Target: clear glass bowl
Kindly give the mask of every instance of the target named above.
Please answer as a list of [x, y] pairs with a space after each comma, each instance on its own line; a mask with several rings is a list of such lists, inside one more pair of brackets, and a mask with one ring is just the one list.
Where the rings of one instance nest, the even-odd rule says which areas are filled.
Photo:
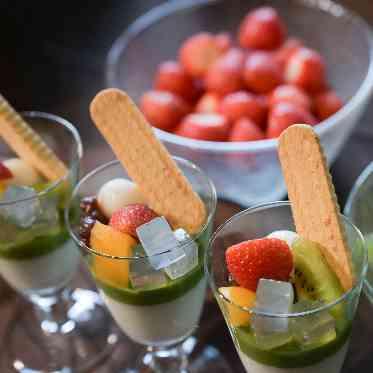
[[344, 212], [359, 228], [365, 237], [368, 250], [369, 259], [368, 264], [368, 272], [365, 281], [365, 285], [364, 289], [365, 293], [371, 302], [373, 303], [373, 161], [363, 171], [356, 181], [347, 201]]
[[[320, 372], [339, 373], [346, 354], [352, 323], [354, 319], [367, 266], [367, 256], [363, 237], [357, 228], [342, 215], [342, 221], [345, 227], [348, 245], [351, 250], [351, 256], [355, 279], [354, 286], [337, 300], [303, 312], [293, 312], [286, 314], [267, 312], [253, 308], [242, 307], [228, 299], [219, 291], [220, 287], [232, 286], [226, 267], [225, 253], [227, 248], [242, 241], [264, 237], [276, 230], [295, 230], [290, 205], [288, 201], [269, 203], [250, 208], [235, 215], [217, 229], [210, 241], [210, 245], [205, 258], [205, 268], [209, 282], [225, 319], [234, 343], [243, 364], [247, 372], [285, 373], [290, 371], [299, 372], [316, 373]], [[275, 322], [286, 319], [291, 331], [290, 340], [286, 339], [282, 344], [273, 344], [278, 337], [277, 333], [270, 333], [265, 336], [255, 336], [251, 327], [253, 318], [260, 317], [264, 323]], [[316, 335], [311, 328], [319, 323], [326, 315], [334, 317], [336, 335], [333, 340], [325, 341], [325, 334]], [[307, 337], [300, 341], [296, 336], [299, 332]], [[313, 341], [306, 340], [313, 337]]]
[[[276, 8], [284, 19], [291, 34], [304, 40], [307, 45], [320, 51], [327, 61], [329, 82], [347, 103], [339, 112], [318, 126], [317, 130], [327, 154], [328, 162], [333, 162], [359, 119], [369, 99], [373, 85], [373, 50], [372, 37], [369, 26], [359, 17], [334, 2], [327, 0], [273, 0], [266, 2]], [[152, 87], [152, 79], [159, 63], [168, 59], [176, 58], [179, 46], [187, 37], [202, 30], [217, 32], [224, 30], [235, 32], [242, 17], [249, 10], [263, 3], [258, 0], [180, 0], [168, 2], [155, 8], [141, 17], [120, 36], [110, 50], [107, 61], [107, 86], [125, 89], [137, 102], [143, 92]], [[200, 166], [214, 182], [220, 197], [245, 205], [279, 199], [285, 195], [286, 190], [277, 156], [277, 140], [270, 140], [236, 143], [200, 141], [181, 137], [156, 129], [156, 134], [165, 144], [171, 153], [190, 160]]]

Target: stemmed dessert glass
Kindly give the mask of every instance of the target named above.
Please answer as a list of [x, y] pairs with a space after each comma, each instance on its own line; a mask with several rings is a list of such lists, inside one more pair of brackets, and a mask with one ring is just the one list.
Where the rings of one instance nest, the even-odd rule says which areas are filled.
[[352, 189], [345, 205], [344, 214], [350, 218], [353, 223], [357, 225], [365, 237], [368, 250], [368, 271], [365, 282], [364, 291], [368, 298], [373, 304], [373, 161], [362, 172], [356, 181]]
[[[0, 201], [0, 273], [6, 281], [32, 304], [33, 308], [21, 307], [7, 327], [2, 355], [7, 357], [7, 363], [14, 371], [38, 373], [83, 371], [95, 366], [109, 350], [115, 338], [110, 329], [110, 318], [97, 294], [93, 291], [81, 289], [70, 290], [67, 285], [77, 271], [80, 260], [80, 255], [69, 235], [64, 223], [64, 207], [78, 178], [80, 161], [82, 154], [82, 144], [77, 130], [67, 121], [54, 115], [38, 112], [27, 112], [22, 115], [28, 123], [54, 151], [69, 169], [65, 177], [55, 182], [40, 185], [40, 191], [35, 185], [35, 193], [26, 199], [15, 196], [14, 200]], [[14, 154], [5, 143], [0, 142], [0, 159], [12, 158]], [[98, 330], [98, 321], [102, 330]]]
[[[133, 341], [146, 347], [145, 352], [131, 362], [124, 362], [126, 366], [134, 365], [133, 369], [128, 368], [125, 372], [187, 372], [192, 362], [187, 359], [195, 342], [194, 337], [189, 338], [198, 325], [205, 298], [206, 281], [203, 269], [204, 252], [211, 234], [216, 205], [216, 192], [212, 183], [202, 171], [190, 162], [175, 157], [177, 164], [191, 184], [195, 192], [199, 194], [205, 204], [208, 215], [207, 220], [198, 234], [182, 243], [186, 245], [194, 240], [198, 246], [198, 264], [183, 276], [173, 280], [165, 279], [163, 272], [155, 272], [149, 264], [151, 257], [136, 253], [136, 247], [131, 257], [121, 256], [121, 252], [126, 252], [124, 247], [118, 247], [118, 242], [110, 237], [105, 238], [112, 248], [111, 254], [89, 247], [79, 236], [79, 222], [71, 219], [76, 201], [86, 197], [96, 196], [101, 186], [108, 181], [117, 178], [129, 179], [127, 173], [118, 161], [109, 162], [91, 172], [81, 180], [73, 192], [72, 200], [66, 211], [67, 224], [71, 235], [81, 250], [102, 297], [116, 322], [125, 334]], [[219, 353], [215, 350], [208, 354], [204, 354], [198, 361], [201, 367], [210, 367], [215, 372], [224, 372], [226, 367], [220, 359]], [[129, 276], [130, 284], [122, 282]], [[196, 366], [194, 372], [201, 371]]]
[[[253, 308], [242, 307], [228, 299], [219, 291], [219, 287], [232, 286], [226, 266], [225, 257], [225, 252], [228, 247], [241, 241], [265, 237], [271, 232], [279, 230], [295, 230], [289, 202], [274, 202], [253, 207], [235, 215], [222, 225], [218, 229], [212, 236], [205, 258], [205, 269], [213, 292], [224, 316], [237, 351], [247, 372], [286, 372], [294, 370], [310, 373], [324, 372], [335, 373], [340, 372], [346, 353], [351, 330], [351, 325], [355, 315], [367, 265], [367, 255], [363, 237], [355, 226], [342, 216], [342, 220], [346, 230], [348, 243], [351, 250], [352, 266], [355, 280], [353, 288], [343, 294], [340, 298], [329, 304], [320, 303], [312, 308], [303, 307], [288, 314], [279, 314], [257, 310]], [[275, 333], [264, 335], [255, 335], [250, 325], [252, 318], [258, 318], [269, 325], [286, 322], [289, 326], [289, 333], [280, 335]], [[285, 342], [279, 342], [279, 338], [284, 338]], [[246, 323], [237, 323], [237, 319]], [[234, 316], [236, 322], [232, 322]]]

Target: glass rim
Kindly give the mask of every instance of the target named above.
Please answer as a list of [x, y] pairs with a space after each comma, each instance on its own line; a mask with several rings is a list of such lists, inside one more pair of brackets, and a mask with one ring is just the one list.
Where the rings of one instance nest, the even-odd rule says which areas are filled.
[[[355, 12], [348, 8], [331, 0], [324, 0], [326, 4], [322, 6], [318, 0], [296, 0], [297, 3], [305, 7], [319, 10], [328, 14], [334, 17], [343, 17], [358, 25], [366, 37], [366, 41], [369, 46], [369, 64], [366, 73], [354, 94], [349, 99], [339, 111], [315, 126], [315, 130], [318, 135], [322, 136], [332, 130], [343, 118], [352, 113], [361, 102], [372, 94], [373, 90], [373, 34], [370, 27], [366, 21]], [[106, 82], [108, 87], [124, 88], [118, 84], [117, 74], [118, 62], [122, 53], [127, 47], [133, 38], [157, 22], [174, 13], [193, 8], [216, 3], [218, 0], [174, 0], [154, 7], [136, 19], [115, 41], [110, 49], [106, 59]], [[273, 150], [277, 145], [278, 139], [267, 139], [261, 140], [229, 143], [225, 142], [215, 142], [186, 138], [176, 135], [154, 128], [157, 135], [161, 140], [191, 149], [224, 153], [266, 151]]]
[[373, 161], [371, 161], [363, 170], [358, 177], [354, 183], [352, 189], [349, 194], [345, 205], [344, 212], [345, 215], [350, 217], [351, 212], [354, 199], [355, 199], [358, 192], [361, 186], [364, 184], [368, 177], [373, 171]]
[[293, 318], [310, 316], [320, 312], [328, 310], [341, 303], [349, 297], [353, 292], [357, 291], [363, 285], [365, 274], [367, 270], [367, 252], [364, 237], [360, 231], [347, 217], [342, 214], [340, 214], [347, 223], [354, 229], [363, 245], [364, 250], [363, 265], [358, 277], [351, 289], [343, 293], [344, 294], [332, 302], [326, 304], [306, 311], [290, 313], [275, 313], [262, 311], [253, 307], [243, 307], [233, 302], [217, 290], [212, 274], [209, 269], [208, 260], [212, 253], [212, 246], [219, 233], [229, 224], [240, 218], [241, 216], [263, 210], [272, 207], [292, 206], [289, 201], [275, 201], [268, 203], [262, 203], [248, 208], [234, 215], [218, 227], [211, 237], [209, 241], [208, 247], [205, 253], [204, 262], [204, 266], [210, 286], [212, 289], [215, 296], [243, 311], [255, 315], [273, 318]]
[[[70, 222], [69, 213], [70, 209], [75, 198], [78, 194], [80, 187], [89, 179], [102, 171], [115, 165], [121, 164], [119, 160], [113, 160], [97, 167], [84, 176], [76, 185], [66, 206], [65, 211], [65, 220], [66, 226], [70, 235], [79, 247], [96, 256], [103, 257], [114, 260], [139, 260], [149, 258], [153, 258], [171, 251], [169, 249], [151, 256], [146, 255], [142, 256], [133, 256], [129, 257], [125, 256], [110, 255], [96, 250], [88, 246], [76, 235]], [[181, 245], [179, 247], [184, 247], [189, 243], [198, 239], [206, 230], [213, 219], [216, 210], [217, 202], [217, 193], [214, 184], [204, 171], [193, 163], [180, 157], [172, 156], [174, 160], [196, 171], [205, 178], [211, 194], [212, 206], [211, 211], [209, 211], [207, 218], [205, 222], [198, 233]]]
[[14, 205], [20, 203], [31, 201], [43, 197], [48, 194], [66, 181], [69, 177], [70, 171], [75, 165], [79, 164], [82, 158], [83, 154], [83, 147], [82, 143], [81, 138], [78, 131], [72, 123], [65, 119], [57, 115], [49, 113], [38, 111], [23, 111], [19, 113], [23, 118], [39, 118], [43, 119], [48, 120], [64, 127], [72, 136], [72, 138], [76, 145], [76, 153], [73, 158], [66, 174], [62, 177], [55, 181], [51, 182], [47, 188], [37, 192], [35, 196], [4, 202], [0, 202], [0, 207], [4, 207]]

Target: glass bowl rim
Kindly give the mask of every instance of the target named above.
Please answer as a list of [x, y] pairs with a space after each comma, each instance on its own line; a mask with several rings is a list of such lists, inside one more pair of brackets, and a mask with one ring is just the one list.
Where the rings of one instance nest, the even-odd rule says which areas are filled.
[[224, 301], [238, 309], [253, 315], [263, 316], [273, 318], [294, 318], [310, 316], [320, 312], [328, 310], [348, 299], [351, 294], [360, 290], [361, 289], [367, 269], [368, 261], [367, 250], [364, 237], [356, 226], [345, 216], [341, 214], [343, 221], [348, 223], [352, 227], [359, 237], [364, 249], [363, 265], [358, 277], [352, 288], [345, 292], [339, 298], [334, 301], [307, 311], [290, 313], [277, 313], [261, 311], [252, 307], [246, 307], [240, 306], [230, 300], [218, 291], [211, 274], [208, 263], [212, 245], [220, 231], [230, 224], [244, 215], [269, 208], [273, 208], [286, 206], [290, 207], [291, 205], [289, 201], [273, 201], [275, 202], [257, 204], [242, 211], [234, 215], [218, 227], [209, 240], [208, 248], [205, 253], [204, 264], [205, 271], [211, 288], [216, 297], [218, 297]]
[[[315, 130], [320, 137], [332, 130], [339, 122], [354, 111], [357, 106], [364, 100], [370, 96], [373, 91], [373, 34], [371, 28], [365, 20], [353, 11], [331, 0], [323, 0], [324, 5], [317, 0], [292, 0], [306, 8], [317, 9], [326, 13], [333, 17], [343, 17], [350, 20], [360, 27], [366, 36], [366, 40], [369, 47], [369, 65], [365, 76], [354, 94], [338, 112], [315, 126]], [[131, 42], [133, 38], [155, 23], [172, 14], [181, 11], [194, 7], [199, 7], [216, 3], [220, 0], [174, 0], [157, 6], [153, 8], [136, 19], [116, 40], [110, 49], [106, 61], [106, 78], [107, 86], [121, 88], [117, 82], [116, 73], [119, 57]], [[192, 139], [182, 137], [161, 130], [154, 127], [157, 136], [163, 141], [191, 149], [223, 153], [265, 151], [274, 150], [277, 145], [278, 139], [267, 139], [254, 141], [238, 142], [216, 142]], [[332, 15], [332, 10], [336, 13]]]
[[22, 203], [30, 201], [41, 198], [48, 194], [68, 180], [71, 169], [80, 163], [83, 156], [83, 147], [82, 143], [81, 138], [78, 131], [72, 123], [65, 119], [57, 115], [49, 113], [38, 111], [23, 111], [19, 113], [23, 118], [39, 118], [43, 119], [48, 120], [56, 124], [61, 125], [71, 134], [76, 146], [76, 153], [73, 158], [69, 167], [69, 171], [61, 178], [55, 181], [51, 182], [49, 186], [45, 189], [41, 191], [37, 192], [35, 196], [4, 202], [0, 202], [0, 208], [10, 206], [18, 203]]
[[[77, 183], [66, 206], [64, 214], [65, 214], [65, 220], [66, 226], [70, 235], [74, 241], [80, 248], [93, 255], [114, 260], [126, 260], [130, 261], [137, 260], [142, 260], [151, 257], [155, 257], [169, 252], [169, 250], [164, 251], [151, 256], [134, 256], [130, 257], [124, 256], [110, 255], [93, 249], [88, 246], [76, 235], [70, 222], [69, 213], [72, 203], [80, 188], [87, 180], [106, 169], [116, 165], [120, 165], [120, 160], [112, 160], [97, 167], [88, 173]], [[179, 163], [197, 171], [201, 175], [205, 178], [207, 184], [211, 194], [212, 207], [205, 222], [198, 233], [178, 247], [185, 247], [190, 241], [195, 241], [205, 232], [209, 225], [213, 220], [216, 211], [217, 201], [217, 193], [213, 183], [206, 173], [193, 163], [180, 157], [174, 156], [171, 157]]]

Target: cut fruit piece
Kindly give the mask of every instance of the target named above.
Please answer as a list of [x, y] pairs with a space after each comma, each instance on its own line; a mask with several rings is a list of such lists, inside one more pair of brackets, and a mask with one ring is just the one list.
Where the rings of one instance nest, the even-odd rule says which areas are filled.
[[227, 307], [230, 322], [233, 327], [244, 326], [250, 323], [251, 314], [250, 313], [240, 309], [239, 307], [245, 307], [249, 308], [254, 307], [256, 297], [255, 293], [245, 288], [236, 286], [230, 287], [223, 287], [219, 288], [219, 292], [226, 298], [232, 302], [233, 304], [226, 302], [225, 303]]
[[294, 260], [294, 273], [292, 281], [296, 289], [298, 299], [314, 300], [318, 300], [326, 304], [334, 301], [343, 295], [343, 290], [334, 270], [330, 268], [322, 253], [322, 249], [320, 245], [316, 243], [299, 237], [292, 245], [292, 249]]
[[13, 177], [13, 175], [9, 168], [5, 166], [1, 161], [0, 164], [0, 180], [5, 180], [9, 179]]
[[[97, 251], [104, 254], [112, 256], [116, 256], [131, 257], [133, 249], [137, 244], [136, 240], [128, 234], [120, 232], [111, 227], [96, 221], [96, 222], [92, 229], [90, 239], [90, 246]], [[101, 281], [116, 287], [128, 287], [129, 279], [129, 260], [112, 259], [105, 257], [96, 255], [93, 260], [91, 269], [95, 276]]]
[[42, 177], [38, 173], [33, 167], [22, 159], [18, 158], [12, 158], [4, 161], [3, 164], [11, 173], [12, 177], [6, 182], [13, 185], [28, 186], [32, 186], [42, 181]]

